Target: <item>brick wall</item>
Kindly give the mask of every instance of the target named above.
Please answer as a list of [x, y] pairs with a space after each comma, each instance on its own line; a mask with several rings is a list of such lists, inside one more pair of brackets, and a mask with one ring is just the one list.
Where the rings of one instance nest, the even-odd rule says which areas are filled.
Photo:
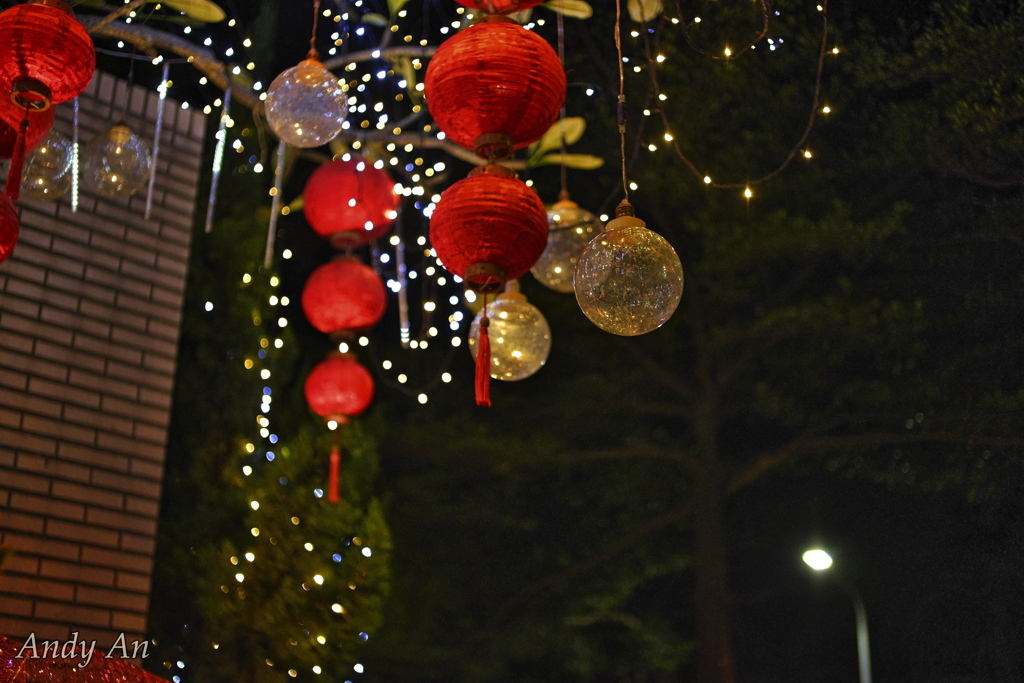
[[[167, 99], [152, 216], [144, 219], [145, 190], [125, 202], [100, 198], [83, 188], [78, 213], [71, 212], [70, 193], [56, 203], [20, 202], [21, 235], [14, 253], [0, 268], [0, 543], [17, 551], [0, 575], [0, 633], [11, 637], [66, 638], [73, 631], [108, 648], [119, 632], [132, 641], [144, 634], [186, 266], [207, 117]], [[99, 72], [80, 100], [80, 139], [84, 143], [120, 119], [128, 88], [124, 82]], [[158, 101], [155, 93], [133, 86], [125, 121], [151, 145]], [[56, 128], [71, 135], [72, 105], [58, 105]]]

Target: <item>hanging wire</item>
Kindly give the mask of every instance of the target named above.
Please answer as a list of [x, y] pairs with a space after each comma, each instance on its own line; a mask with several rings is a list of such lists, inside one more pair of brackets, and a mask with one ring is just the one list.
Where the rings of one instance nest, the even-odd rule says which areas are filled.
[[[566, 161], [567, 147], [565, 137], [566, 106], [564, 102], [560, 114], [560, 127], [561, 125], [560, 146], [561, 158], [560, 169], [561, 191], [559, 197], [560, 200], [567, 199], [569, 195], [567, 187], [567, 170]], [[564, 72], [565, 66], [564, 18], [562, 12], [556, 12], [558, 57]]]
[[629, 196], [629, 191], [627, 179], [626, 160], [626, 140], [625, 136], [626, 128], [623, 56], [621, 38], [621, 0], [616, 0], [615, 42], [618, 64], [619, 90], [617, 108], [617, 115], [620, 138], [620, 150], [623, 190], [627, 203]]
[[315, 47], [320, 9], [320, 0], [314, 0], [314, 7], [312, 29], [310, 41], [310, 49], [307, 58], [314, 59], [318, 59], [318, 53]]

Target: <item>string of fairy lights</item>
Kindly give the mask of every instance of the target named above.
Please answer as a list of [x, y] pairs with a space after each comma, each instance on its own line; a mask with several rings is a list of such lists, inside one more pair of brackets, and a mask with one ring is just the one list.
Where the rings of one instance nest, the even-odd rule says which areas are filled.
[[[393, 331], [375, 331], [339, 344], [339, 351], [359, 351], [370, 357], [380, 381], [427, 404], [433, 387], [453, 380], [449, 365], [473, 319], [466, 305], [475, 303], [475, 294], [462, 291], [460, 279], [447, 273], [428, 242], [426, 227], [445, 185], [449, 184], [447, 157], [427, 142], [445, 139], [428, 118], [423, 99], [423, 75], [429, 55], [401, 54], [391, 45], [429, 48], [437, 34], [443, 37], [469, 24], [474, 13], [459, 6], [454, 19], [433, 28], [424, 18], [421, 36], [414, 35], [412, 18], [405, 8], [395, 13], [392, 22], [377, 23], [362, 0], [355, 0], [345, 12], [324, 8], [320, 15], [328, 21], [319, 38], [329, 43], [325, 65], [339, 75], [339, 84], [347, 95], [348, 117], [343, 124], [343, 146], [332, 148], [332, 156], [348, 161], [353, 153], [371, 159], [375, 168], [389, 170], [404, 201], [393, 234], [370, 247], [370, 259], [401, 308], [398, 338], [400, 351], [380, 352], [369, 336]], [[686, 19], [677, 4], [674, 17], [664, 12], [657, 21], [640, 25], [629, 32], [642, 56], [634, 64], [623, 58], [634, 73], [648, 72], [656, 106], [642, 111], [645, 117], [659, 115], [664, 129], [637, 144], [654, 155], [669, 147], [708, 188], [742, 189], [745, 200], [752, 199], [751, 186], [775, 176], [796, 156], [812, 159], [811, 151], [804, 146], [818, 113], [829, 114], [830, 108], [819, 103], [824, 55], [838, 53], [838, 48], [826, 49], [828, 35], [827, 0], [817, 7], [825, 21], [810, 117], [802, 136], [780, 167], [763, 177], [742, 183], [718, 183], [689, 160], [672, 133], [670, 106], [658, 80], [658, 69], [667, 59], [655, 48], [663, 32], [677, 27], [690, 47], [716, 59], [733, 59], [765, 42], [771, 52], [783, 46], [785, 39], [768, 37], [770, 15], [764, 0], [764, 26], [760, 34], [742, 49], [723, 44], [717, 54], [694, 45], [689, 32], [702, 18]], [[214, 183], [207, 212], [207, 231], [213, 228], [217, 178], [221, 172], [265, 174], [270, 169], [268, 143], [258, 118], [252, 126], [239, 127], [231, 115], [231, 89], [222, 95], [208, 95], [213, 84], [202, 74], [196, 80], [206, 101], [200, 108], [206, 115], [219, 114], [213, 164]], [[246, 370], [259, 373], [262, 385], [253, 416], [254, 436], [243, 444], [244, 453], [272, 467], [280, 439], [271, 417], [276, 385], [270, 368], [274, 352], [283, 348], [284, 340], [269, 333], [268, 321], [285, 328], [293, 308], [287, 296], [274, 293], [267, 298], [267, 319], [257, 312], [252, 323], [264, 329], [256, 349], [242, 361]], [[225, 23], [235, 34], [226, 40], [187, 22], [180, 29], [181, 35], [215, 51], [233, 77], [233, 88], [245, 87], [260, 101], [267, 100], [266, 86], [255, 54], [251, 37], [243, 34], [236, 18]], [[258, 556], [252, 550], [227, 558], [235, 572], [236, 586], [222, 586], [223, 593], [241, 590], [248, 572], [254, 572]], [[440, 350], [446, 358], [418, 380], [406, 353]], [[243, 286], [263, 277], [275, 293], [281, 284], [278, 275], [260, 272], [242, 276]], [[165, 95], [175, 86], [167, 68], [191, 61], [182, 59], [165, 65], [159, 89]], [[298, 210], [295, 198], [275, 197], [281, 217]], [[131, 10], [122, 20], [127, 24], [144, 23], [159, 4], [147, 13]], [[544, 16], [531, 17], [524, 25], [527, 30], [546, 26]], [[310, 585], [324, 585], [323, 575], [307, 576]], [[254, 473], [248, 461], [240, 470], [246, 479]], [[288, 247], [279, 254], [286, 261], [296, 256]], [[588, 98], [599, 95], [594, 87], [584, 87]], [[114, 42], [121, 51], [130, 48], [123, 39]], [[260, 509], [260, 500], [248, 501], [254, 513]], [[339, 615], [345, 607], [334, 602], [331, 611]], [[253, 539], [260, 537], [259, 525], [250, 530]], [[216, 305], [208, 300], [204, 309], [211, 313]], [[363, 665], [355, 663], [353, 673], [363, 673]], [[361, 551], [368, 558], [373, 550], [365, 545]], [[315, 488], [310, 494], [322, 498], [323, 491]], [[311, 672], [322, 674], [322, 666], [314, 665]], [[610, 218], [606, 213], [598, 216], [603, 224]], [[299, 673], [289, 668], [286, 674], [295, 678]], [[193, 106], [185, 99], [182, 110]]]

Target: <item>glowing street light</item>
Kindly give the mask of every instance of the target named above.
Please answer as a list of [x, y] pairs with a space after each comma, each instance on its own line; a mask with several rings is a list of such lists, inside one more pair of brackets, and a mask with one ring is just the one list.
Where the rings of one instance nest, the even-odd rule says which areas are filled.
[[[868, 630], [866, 611], [862, 599], [859, 594], [852, 586], [845, 582], [840, 582], [851, 596], [855, 613], [860, 683], [871, 683], [870, 660]], [[803, 553], [802, 558], [807, 565], [816, 571], [824, 571], [832, 567], [834, 559], [823, 549], [809, 549]]]

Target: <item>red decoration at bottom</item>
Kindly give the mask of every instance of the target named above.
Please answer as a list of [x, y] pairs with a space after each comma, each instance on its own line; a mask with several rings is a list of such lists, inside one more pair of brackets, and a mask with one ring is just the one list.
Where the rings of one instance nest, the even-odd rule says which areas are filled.
[[0, 193], [0, 263], [4, 262], [11, 254], [16, 244], [18, 238], [20, 227], [17, 210], [13, 202], [6, 194]]
[[[167, 683], [167, 681], [132, 664], [130, 660], [122, 659], [119, 645], [108, 654], [95, 649], [87, 665], [80, 667], [89, 655], [66, 658], [47, 657], [41, 653], [43, 640], [35, 640], [37, 658], [32, 659], [32, 640], [21, 643], [0, 635], [0, 683]], [[76, 655], [82, 655], [83, 646], [88, 651], [81, 640], [76, 639]], [[133, 653], [135, 643], [128, 641], [126, 651], [129, 658]]]
[[339, 491], [340, 485], [340, 470], [341, 456], [340, 447], [337, 443], [333, 445], [330, 457], [330, 465], [328, 487], [328, 501], [333, 504], [340, 502], [340, 495]]
[[491, 406], [489, 389], [490, 379], [490, 369], [491, 361], [490, 346], [488, 330], [490, 321], [486, 315], [486, 301], [485, 299], [484, 315], [479, 326], [479, 346], [475, 369], [475, 398], [478, 406]]

